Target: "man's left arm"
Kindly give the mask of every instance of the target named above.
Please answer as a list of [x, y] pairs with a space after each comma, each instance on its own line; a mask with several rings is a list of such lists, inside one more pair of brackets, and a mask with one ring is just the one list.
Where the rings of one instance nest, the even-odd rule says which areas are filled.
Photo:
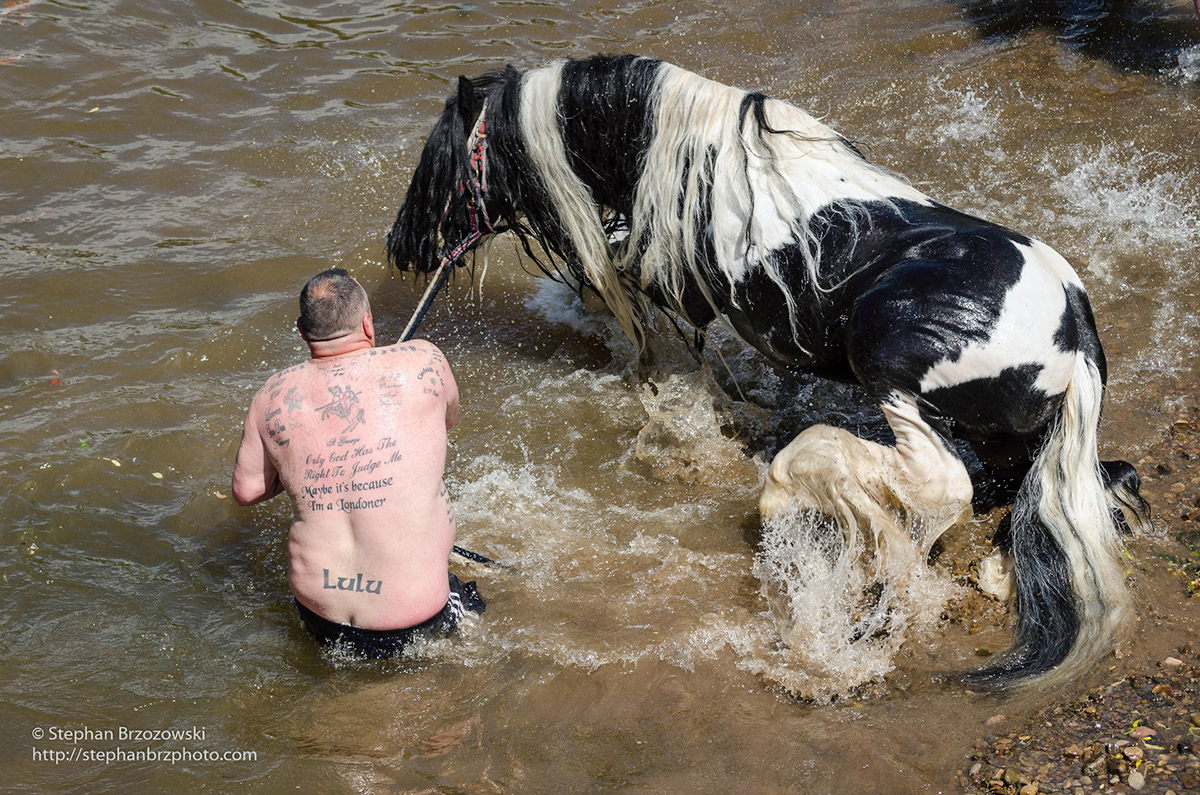
[[244, 506], [252, 505], [270, 499], [283, 491], [278, 472], [271, 458], [267, 455], [265, 435], [255, 422], [256, 412], [261, 413], [259, 396], [256, 396], [245, 419], [242, 438], [235, 462], [232, 481], [232, 491], [235, 501]]

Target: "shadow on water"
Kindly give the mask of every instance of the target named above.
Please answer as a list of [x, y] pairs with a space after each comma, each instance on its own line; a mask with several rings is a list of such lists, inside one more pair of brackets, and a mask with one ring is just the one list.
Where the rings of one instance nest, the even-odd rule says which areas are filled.
[[984, 38], [1014, 38], [1038, 29], [1050, 32], [1064, 46], [1088, 57], [1103, 60], [1122, 70], [1160, 74], [1179, 67], [1181, 54], [1190, 48], [1200, 46], [1200, 1], [1194, 14], [1178, 5], [1169, 5], [1159, 0], [955, 0]]

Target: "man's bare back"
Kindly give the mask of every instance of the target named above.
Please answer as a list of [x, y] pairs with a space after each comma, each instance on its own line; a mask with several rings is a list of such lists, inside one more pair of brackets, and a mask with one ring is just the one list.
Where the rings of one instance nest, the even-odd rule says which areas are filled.
[[370, 330], [333, 340], [308, 340], [314, 359], [273, 375], [255, 396], [248, 412], [234, 473], [234, 496], [240, 504], [251, 504], [286, 491], [295, 504], [288, 545], [288, 580], [300, 604], [329, 621], [375, 631], [419, 625], [445, 608], [449, 594], [447, 562], [455, 537], [455, 518], [442, 480], [449, 430], [457, 421], [458, 393], [452, 372], [438, 348], [422, 340], [375, 349], [372, 326]]

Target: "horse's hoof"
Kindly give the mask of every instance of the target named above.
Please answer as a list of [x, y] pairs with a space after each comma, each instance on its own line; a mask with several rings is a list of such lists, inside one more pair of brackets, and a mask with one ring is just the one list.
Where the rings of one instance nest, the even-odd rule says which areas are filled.
[[1000, 601], [1008, 601], [1014, 593], [1015, 581], [1013, 570], [1013, 558], [997, 549], [979, 562], [978, 567], [978, 586], [981, 592]]

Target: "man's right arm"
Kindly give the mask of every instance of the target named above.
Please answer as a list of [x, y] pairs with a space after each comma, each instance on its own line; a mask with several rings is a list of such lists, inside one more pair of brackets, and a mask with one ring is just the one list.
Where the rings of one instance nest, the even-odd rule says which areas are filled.
[[262, 413], [259, 396], [255, 396], [244, 423], [242, 439], [235, 461], [232, 482], [233, 497], [238, 504], [246, 506], [270, 499], [283, 491], [278, 472], [266, 449], [266, 438], [255, 420], [256, 412]]

